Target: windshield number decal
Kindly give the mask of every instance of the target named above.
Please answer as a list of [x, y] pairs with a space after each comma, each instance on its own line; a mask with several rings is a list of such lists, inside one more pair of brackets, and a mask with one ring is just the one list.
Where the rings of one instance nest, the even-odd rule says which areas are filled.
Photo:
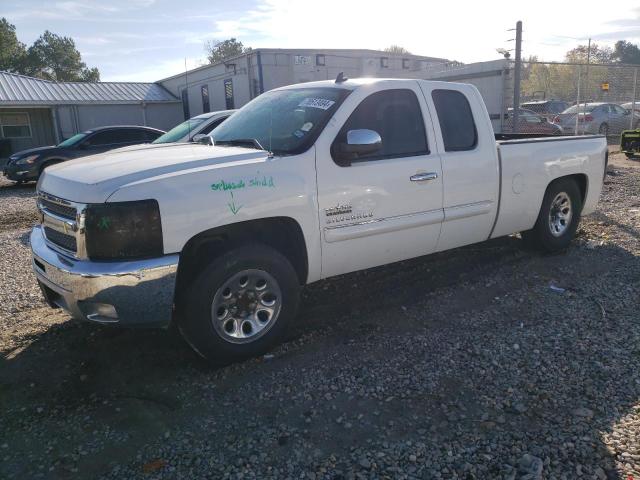
[[328, 110], [331, 106], [335, 104], [335, 101], [330, 100], [321, 98], [305, 98], [299, 103], [298, 107], [305, 107], [316, 108], [324, 110]]

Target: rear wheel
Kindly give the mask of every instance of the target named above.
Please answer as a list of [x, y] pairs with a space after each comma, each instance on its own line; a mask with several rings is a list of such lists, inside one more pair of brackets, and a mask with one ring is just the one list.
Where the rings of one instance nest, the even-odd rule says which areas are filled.
[[289, 324], [295, 316], [299, 299], [299, 281], [293, 266], [282, 254], [270, 247], [253, 244], [234, 249], [213, 260], [197, 277], [190, 286], [178, 322], [181, 333], [194, 350], [214, 364], [226, 364], [263, 354], [275, 346], [282, 338]]
[[560, 179], [550, 184], [546, 191], [538, 217], [533, 229], [522, 233], [523, 240], [529, 245], [540, 250], [551, 252], [567, 248], [574, 236], [578, 226], [582, 209], [582, 197], [579, 189], [575, 181], [571, 179]]
[[598, 132], [602, 135], [607, 136], [609, 135], [609, 128], [608, 124], [604, 123], [602, 123], [599, 128]]

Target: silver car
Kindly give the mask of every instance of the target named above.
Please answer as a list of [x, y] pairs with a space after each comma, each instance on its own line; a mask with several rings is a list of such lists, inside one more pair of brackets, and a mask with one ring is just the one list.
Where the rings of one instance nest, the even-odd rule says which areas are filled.
[[[577, 116], [578, 134], [587, 134], [618, 135], [624, 130], [629, 129], [631, 124], [631, 112], [618, 105], [611, 103], [592, 103], [582, 104], [570, 107], [554, 118], [554, 123], [560, 125], [563, 130], [564, 134], [570, 135], [574, 133], [576, 128], [576, 114]], [[634, 112], [633, 128], [637, 128], [640, 123], [640, 114]]]
[[205, 113], [191, 118], [173, 128], [152, 142], [154, 144], [179, 142], [179, 143], [196, 141], [200, 138], [208, 134], [237, 110], [225, 110], [220, 111]]

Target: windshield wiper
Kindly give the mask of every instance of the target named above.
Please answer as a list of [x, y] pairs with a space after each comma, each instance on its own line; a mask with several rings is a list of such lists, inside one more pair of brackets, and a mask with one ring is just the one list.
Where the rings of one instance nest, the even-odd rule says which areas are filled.
[[253, 138], [248, 138], [244, 139], [219, 140], [214, 141], [214, 145], [227, 145], [232, 146], [236, 145], [241, 146], [247, 146], [252, 147], [259, 150], [266, 150], [260, 143], [257, 139]]

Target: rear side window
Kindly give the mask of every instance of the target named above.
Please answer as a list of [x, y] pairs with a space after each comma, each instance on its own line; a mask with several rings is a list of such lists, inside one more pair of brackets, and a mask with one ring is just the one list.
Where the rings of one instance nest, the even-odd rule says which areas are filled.
[[201, 130], [199, 133], [202, 134], [208, 134], [211, 132], [221, 124], [228, 117], [224, 117], [216, 120], [212, 122]]
[[432, 90], [432, 97], [438, 117], [444, 143], [445, 151], [460, 151], [473, 150], [477, 144], [477, 130], [474, 121], [472, 112], [467, 98], [459, 91], [443, 89]]
[[376, 131], [382, 139], [382, 146], [381, 150], [359, 157], [356, 161], [378, 160], [382, 159], [424, 155], [429, 153], [427, 143], [425, 128], [421, 110], [416, 95], [412, 90], [404, 89], [394, 89], [373, 93], [362, 101], [348, 119], [337, 136], [333, 145], [346, 141], [348, 130], [367, 129]]
[[144, 136], [145, 142], [149, 142], [153, 141], [163, 134], [161, 133], [163, 132], [159, 132], [151, 130], [144, 130]]

